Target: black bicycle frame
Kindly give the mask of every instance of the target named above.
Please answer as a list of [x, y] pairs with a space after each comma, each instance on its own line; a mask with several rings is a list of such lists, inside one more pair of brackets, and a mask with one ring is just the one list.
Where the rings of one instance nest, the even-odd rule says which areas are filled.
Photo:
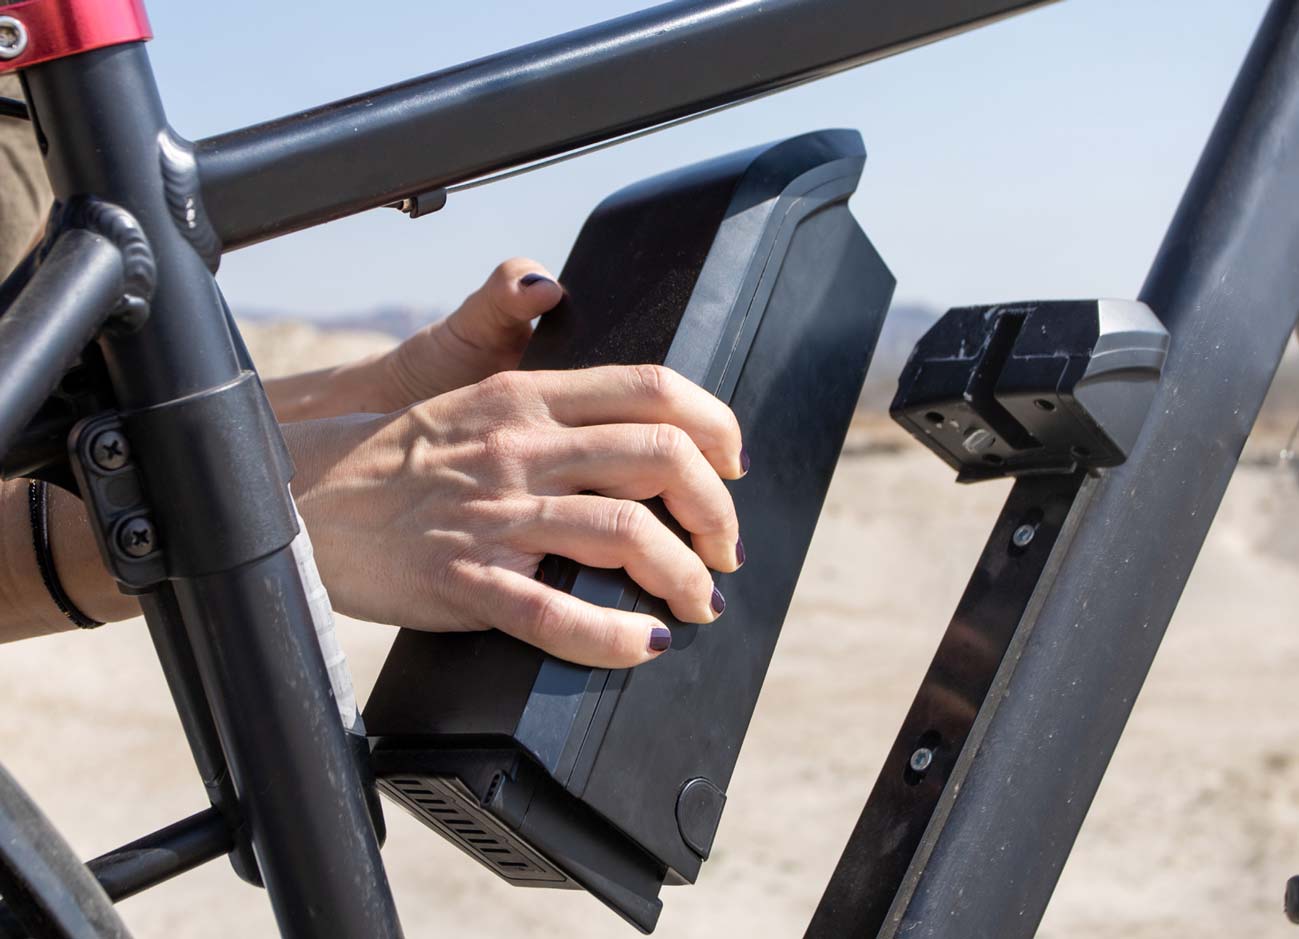
[[835, 73], [1049, 2], [1045, 0], [930, 0], [918, 3], [883, 0], [696, 0], [672, 3], [265, 124], [201, 141], [197, 147], [203, 198], [222, 244], [228, 249], [441, 188]]
[[[124, 244], [75, 228], [59, 236], [34, 274], [22, 267], [0, 291], [1, 454], [11, 475], [29, 442], [36, 409], [96, 329], [110, 411], [119, 414], [146, 489], [166, 577], [146, 590], [143, 608], [213, 808], [90, 864], [106, 893], [92, 898], [84, 876], [60, 895], [57, 882], [5, 883], [13, 912], [31, 929], [31, 896], [77, 909], [126, 895], [230, 850], [243, 877], [264, 882], [284, 936], [400, 936], [358, 761], [340, 722], [290, 543], [296, 532], [283, 447], [213, 279], [222, 252], [377, 206], [441, 198], [449, 187], [810, 80], [1040, 5], [1043, 0], [704, 0], [670, 4], [273, 122], [190, 144], [169, 130], [143, 44], [133, 42], [55, 59], [22, 72], [29, 106], [57, 200], [69, 206], [91, 197], [126, 211], [143, 235], [153, 264], [147, 320], [109, 329], [133, 270]], [[915, 803], [888, 802], [896, 788], [883, 776], [813, 924], [816, 935], [890, 934], [902, 922], [926, 935], [1011, 937], [1031, 935], [1129, 710], [1296, 317], [1299, 172], [1276, 142], [1299, 134], [1299, 0], [1276, 0], [1143, 295], [1164, 319], [1174, 339], [1157, 426], [1127, 465], [1097, 478], [1017, 485], [988, 550], [1000, 552], [1002, 531], [1028, 503], [1049, 502], [1058, 517], [1001, 603], [974, 609], [975, 624], [1000, 642], [967, 692], [972, 727]], [[883, 862], [871, 838], [888, 812], [901, 813], [909, 834]], [[1018, 854], [999, 856], [990, 850], [990, 818], [1017, 838]], [[67, 297], [53, 283], [58, 271], [77, 271], [89, 287]], [[912, 719], [893, 750], [886, 777], [923, 729]], [[1062, 624], [1083, 615], [1099, 639], [1080, 645]], [[1138, 613], [1124, 583], [1155, 578]], [[1013, 800], [995, 790], [1009, 763], [1020, 781]], [[1101, 581], [1110, 583], [1084, 615], [1077, 602]], [[1050, 838], [1031, 837], [1038, 809], [1049, 816]], [[37, 297], [63, 304], [41, 326]], [[141, 860], [141, 845], [173, 852], [166, 861]], [[1035, 731], [1049, 722], [1061, 730], [1049, 747]], [[1056, 694], [1066, 673], [1078, 677], [1076, 693]], [[1141, 554], [1158, 534], [1167, 554]], [[69, 927], [44, 922], [49, 935], [70, 935]], [[1132, 522], [1123, 533], [1110, 525], [1123, 512]], [[1115, 572], [1119, 557], [1142, 560]]]

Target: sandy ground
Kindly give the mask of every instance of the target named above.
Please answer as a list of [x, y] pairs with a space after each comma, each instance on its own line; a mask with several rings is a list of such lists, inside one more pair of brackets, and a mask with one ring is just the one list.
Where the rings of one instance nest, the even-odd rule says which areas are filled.
[[[1108, 937], [1291, 936], [1278, 901], [1285, 879], [1299, 870], [1299, 758], [1294, 747], [1299, 657], [1299, 476], [1268, 465], [1276, 446], [1265, 440], [1238, 473], [1041, 930], [1042, 937]], [[1007, 488], [1002, 483], [959, 488], [936, 459], [888, 434], [866, 428], [855, 435], [837, 476], [730, 792], [715, 854], [695, 888], [668, 888], [658, 936], [673, 939], [717, 936], [791, 937], [801, 935], [962, 588]], [[0, 747], [5, 765], [39, 800], [79, 853], [92, 856], [206, 805], [142, 622], [7, 646], [0, 655]], [[585, 894], [510, 889], [390, 805], [386, 859], [408, 936], [613, 937], [635, 934]], [[275, 935], [266, 896], [238, 881], [224, 862], [216, 862], [120, 906], [136, 936], [185, 938]], [[387, 627], [345, 621], [340, 628], [362, 695], [372, 683], [394, 633]], [[292, 330], [274, 338], [292, 352]]]

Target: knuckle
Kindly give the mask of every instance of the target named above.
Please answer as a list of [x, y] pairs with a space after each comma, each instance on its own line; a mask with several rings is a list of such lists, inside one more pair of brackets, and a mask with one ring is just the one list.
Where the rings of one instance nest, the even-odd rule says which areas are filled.
[[623, 500], [616, 502], [612, 509], [611, 530], [622, 541], [633, 544], [641, 544], [647, 536], [653, 518], [649, 510], [641, 503]]
[[539, 646], [562, 650], [562, 654], [575, 655], [587, 661], [601, 660], [605, 664], [633, 664], [639, 660], [636, 631], [623, 628], [616, 616], [606, 610], [596, 617], [585, 617], [568, 602], [565, 594], [550, 590], [531, 594], [523, 600], [520, 612], [522, 630], [527, 640]]
[[564, 595], [553, 589], [530, 594], [523, 602], [522, 616], [530, 634], [539, 643], [562, 642], [572, 637], [578, 628], [578, 621], [564, 600]]
[[690, 579], [689, 588], [693, 595], [702, 598], [707, 603], [716, 585], [713, 577], [705, 565], [701, 561], [694, 565], [694, 572]]
[[502, 428], [490, 431], [481, 438], [481, 444], [483, 452], [490, 461], [497, 464], [513, 463], [521, 460], [524, 455], [524, 447], [521, 439], [521, 435], [510, 429]]
[[664, 462], [675, 465], [682, 466], [688, 463], [692, 455], [690, 451], [692, 444], [687, 434], [674, 424], [655, 424], [650, 432], [650, 445], [653, 455]]
[[582, 637], [582, 644], [586, 657], [610, 665], [634, 664], [638, 659], [639, 643], [636, 638], [636, 629], [628, 629], [623, 619], [610, 610], [601, 609], [585, 626]]
[[[480, 538], [490, 538], [493, 544], [501, 544], [520, 521], [536, 517], [537, 510], [530, 500], [501, 493], [492, 493], [489, 497], [470, 500], [463, 504], [462, 510], [469, 518], [468, 524], [473, 526]], [[480, 545], [485, 549], [488, 545]]]
[[719, 401], [723, 412], [727, 431], [737, 442], [742, 438], [742, 431], [737, 417], [732, 409], [727, 405]]
[[511, 520], [516, 523], [523, 522], [537, 529], [546, 530], [561, 524], [563, 520], [562, 506], [555, 498], [540, 496], [529, 496], [516, 501], [512, 510], [514, 514]]
[[512, 370], [495, 373], [479, 382], [476, 387], [483, 399], [479, 405], [498, 422], [532, 426], [553, 424], [546, 399], [545, 387], [538, 373]]
[[499, 400], [512, 400], [521, 397], [525, 392], [528, 382], [527, 378], [523, 373], [516, 371], [502, 371], [494, 374], [480, 382], [478, 387], [489, 398]]
[[729, 496], [723, 499], [711, 500], [701, 509], [701, 521], [707, 531], [716, 532], [722, 532], [738, 527], [738, 522], [733, 503]]
[[678, 376], [670, 369], [660, 364], [641, 364], [634, 366], [636, 379], [641, 394], [652, 400], [659, 401], [666, 401], [672, 396]]
[[496, 266], [482, 288], [482, 295], [491, 311], [499, 320], [508, 321], [517, 317], [513, 310], [516, 306], [514, 293], [511, 289], [511, 284], [515, 277], [508, 261]]
[[492, 286], [499, 288], [503, 288], [512, 280], [517, 269], [524, 263], [524, 259], [518, 258], [510, 258], [501, 262], [494, 268], [489, 276], [487, 283]]
[[693, 574], [677, 585], [677, 595], [674, 599], [686, 607], [686, 620], [693, 622], [706, 622], [712, 618], [705, 610], [709, 610], [709, 598], [713, 593], [713, 579], [706, 573]]
[[453, 556], [443, 564], [434, 565], [426, 572], [421, 572], [420, 580], [425, 582], [430, 593], [448, 607], [455, 610], [467, 610], [472, 608], [473, 595], [478, 591], [482, 573], [478, 564], [471, 558], [462, 553]]
[[611, 616], [606, 616], [598, 629], [596, 636], [596, 643], [620, 664], [634, 664], [642, 658], [639, 645], [637, 632], [620, 624]]

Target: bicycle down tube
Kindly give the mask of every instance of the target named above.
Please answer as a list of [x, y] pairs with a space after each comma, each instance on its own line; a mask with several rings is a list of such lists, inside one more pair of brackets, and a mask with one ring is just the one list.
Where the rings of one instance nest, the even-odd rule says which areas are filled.
[[167, 127], [144, 46], [133, 42], [31, 67], [24, 76], [34, 121], [45, 144], [47, 169], [58, 200], [90, 193], [132, 212], [150, 241], [157, 265], [157, 284], [148, 322], [134, 335], [103, 334], [100, 342], [118, 404], [125, 413], [132, 454], [154, 499], [154, 527], [232, 774], [241, 807], [281, 930], [286, 936], [401, 935], [359, 778], [339, 722], [289, 542], [297, 531], [278, 448], [283, 446], [257, 422], [219, 420], [237, 411], [267, 407], [255, 382], [243, 381], [212, 275], [176, 225], [166, 199], [158, 144]]
[[[809, 927], [808, 939], [855, 936], [961, 939], [1026, 939], [1034, 935], [1167, 627], [1270, 384], [1299, 312], [1299, 169], [1290, 144], [1299, 129], [1299, 0], [1273, 0], [1139, 296], [1161, 317], [1173, 340], [1146, 427], [1128, 461], [1095, 477], [1025, 478], [1017, 481]], [[909, 756], [937, 726], [947, 731], [929, 772], [921, 779], [905, 778]], [[1046, 514], [1024, 551], [1009, 550], [1011, 532], [1035, 511]]]

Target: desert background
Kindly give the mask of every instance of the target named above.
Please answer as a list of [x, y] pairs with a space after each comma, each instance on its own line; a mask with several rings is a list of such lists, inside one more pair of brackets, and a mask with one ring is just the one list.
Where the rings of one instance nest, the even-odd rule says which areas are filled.
[[[1121, 939], [1291, 935], [1280, 906], [1285, 879], [1299, 871], [1299, 759], [1294, 742], [1299, 701], [1299, 467], [1277, 458], [1299, 413], [1299, 356], [1293, 344], [1042, 927], [1040, 936]], [[665, 888], [659, 938], [710, 939], [722, 932], [759, 938], [801, 936], [976, 559], [1009, 485], [956, 486], [948, 469], [889, 423], [884, 413], [902, 355], [933, 314], [904, 307], [891, 316], [731, 788], [714, 855], [694, 888]], [[0, 747], [5, 765], [37, 799], [81, 856], [91, 857], [203, 808], [206, 802], [142, 620], [14, 644], [0, 651]], [[636, 934], [585, 893], [511, 889], [389, 803], [386, 860], [408, 936], [557, 937], [580, 939]], [[276, 934], [267, 899], [218, 860], [119, 906], [135, 936], [192, 939]], [[244, 323], [253, 355], [267, 375], [320, 366], [386, 347], [408, 322], [372, 321], [368, 330], [262, 319]], [[362, 698], [372, 684], [395, 632], [389, 627], [343, 620], [339, 628]]]

